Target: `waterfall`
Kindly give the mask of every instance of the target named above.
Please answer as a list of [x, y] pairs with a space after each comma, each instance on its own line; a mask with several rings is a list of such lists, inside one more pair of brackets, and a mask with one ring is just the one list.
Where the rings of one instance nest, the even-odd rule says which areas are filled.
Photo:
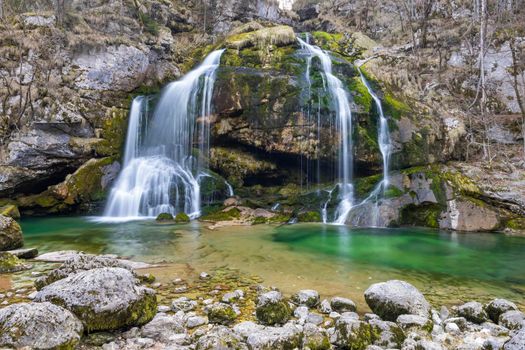
[[379, 114], [378, 142], [383, 161], [383, 176], [382, 183], [383, 193], [388, 188], [389, 182], [389, 167], [390, 159], [392, 148], [387, 118], [384, 115], [381, 100], [373, 90], [363, 74], [360, 68], [358, 67], [359, 74], [361, 79], [363, 83], [366, 87], [369, 93], [372, 97], [374, 101]]
[[216, 73], [223, 50], [218, 50], [209, 54], [201, 64], [178, 81], [170, 83], [163, 91], [148, 125], [142, 122], [146, 120], [144, 111], [145, 99], [141, 97], [136, 98], [132, 103], [125, 150], [123, 169], [111, 191], [103, 216], [125, 220], [140, 217], [152, 217], [164, 212], [174, 214], [183, 211], [193, 218], [200, 216], [200, 178], [206, 174], [209, 145], [210, 131], [208, 118], [212, 111], [211, 99], [213, 92]]
[[233, 197], [235, 195], [232, 185], [226, 181], [225, 180], [225, 184], [226, 186], [228, 191], [228, 195], [229, 197]]
[[340, 224], [344, 224], [353, 204], [353, 187], [352, 183], [353, 163], [352, 117], [348, 96], [342, 82], [332, 72], [332, 62], [330, 57], [327, 52], [298, 38], [298, 40], [303, 50], [306, 50], [310, 57], [316, 57], [320, 60], [327, 91], [329, 92], [335, 108], [336, 116], [336, 125], [339, 136], [338, 173], [340, 192], [339, 190], [340, 201], [336, 213], [335, 223]]

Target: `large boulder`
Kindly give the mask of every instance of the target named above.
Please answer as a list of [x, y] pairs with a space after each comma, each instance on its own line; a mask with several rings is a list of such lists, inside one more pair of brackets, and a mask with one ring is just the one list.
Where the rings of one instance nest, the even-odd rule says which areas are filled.
[[0, 310], [0, 347], [9, 347], [18, 348], [27, 347], [33, 349], [73, 349], [79, 341], [83, 332], [83, 325], [71, 312], [63, 308], [48, 302], [42, 303], [23, 303], [13, 304]]
[[55, 282], [45, 287], [36, 294], [35, 301], [49, 301], [66, 308], [73, 312], [84, 324], [87, 331], [106, 330], [111, 330], [123, 327], [141, 325], [150, 321], [157, 312], [157, 303], [154, 290], [138, 285], [133, 274], [128, 270], [121, 268], [106, 267], [98, 268], [78, 273]]
[[521, 350], [525, 349], [525, 328], [524, 328], [519, 331], [519, 332], [515, 333], [509, 341], [505, 343], [504, 347], [502, 348], [505, 350]]
[[39, 290], [48, 285], [59, 280], [80, 272], [86, 271], [97, 268], [110, 267], [117, 267], [126, 269], [132, 271], [132, 267], [124, 260], [117, 259], [112, 256], [99, 256], [81, 253], [76, 253], [67, 258], [63, 264], [46, 275], [40, 277], [35, 280], [35, 285], [38, 291]]
[[403, 314], [410, 314], [428, 317], [430, 310], [430, 305], [420, 291], [412, 285], [404, 281], [396, 280], [390, 280], [390, 281], [373, 284], [365, 291], [365, 300], [373, 312], [382, 318], [389, 321], [396, 321], [397, 317]]
[[0, 250], [8, 250], [15, 249], [19, 248], [23, 246], [23, 241], [22, 232], [20, 227], [16, 221], [12, 218], [4, 215], [0, 215]]

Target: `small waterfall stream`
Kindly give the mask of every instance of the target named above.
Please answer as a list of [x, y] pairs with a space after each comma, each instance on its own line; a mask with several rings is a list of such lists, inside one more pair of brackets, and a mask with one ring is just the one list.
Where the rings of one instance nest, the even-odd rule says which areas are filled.
[[200, 179], [206, 176], [210, 131], [208, 117], [212, 111], [211, 99], [214, 86], [216, 69], [218, 68], [223, 50], [218, 50], [209, 54], [201, 64], [178, 81], [171, 83], [165, 88], [155, 109], [150, 123], [146, 125], [147, 116], [144, 110], [147, 104], [145, 97], [137, 97], [132, 103], [125, 150], [123, 169], [111, 192], [103, 216], [120, 220], [127, 220], [142, 217], [152, 217], [164, 212], [175, 214], [182, 211], [194, 218], [200, 215]]
[[316, 57], [320, 60], [324, 78], [326, 81], [326, 88], [330, 95], [336, 114], [336, 126], [339, 136], [338, 173], [339, 184], [340, 190], [339, 195], [340, 201], [336, 213], [335, 223], [344, 224], [353, 204], [353, 186], [352, 182], [353, 174], [353, 150], [352, 127], [352, 115], [348, 96], [342, 82], [332, 72], [332, 61], [328, 53], [317, 46], [312, 45], [301, 39], [297, 38], [303, 50], [308, 53], [307, 62], [311, 62], [312, 57]]

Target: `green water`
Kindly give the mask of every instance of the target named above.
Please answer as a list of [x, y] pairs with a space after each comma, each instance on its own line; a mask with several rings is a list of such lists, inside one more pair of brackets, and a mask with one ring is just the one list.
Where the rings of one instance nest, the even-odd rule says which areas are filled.
[[290, 225], [278, 227], [266, 225], [226, 227], [213, 231], [198, 222], [185, 225], [161, 225], [151, 221], [110, 224], [95, 223], [86, 218], [77, 217], [28, 218], [21, 222], [27, 247], [36, 247], [42, 252], [70, 249], [94, 253], [116, 254], [142, 261], [169, 264], [162, 274], [169, 281], [179, 273], [175, 266], [189, 266], [196, 271], [211, 271], [216, 268], [226, 267], [262, 277], [265, 284], [277, 286], [287, 294], [302, 288], [315, 288], [324, 296], [343, 295], [364, 303], [362, 293], [370, 284], [390, 279], [404, 279], [417, 286], [435, 304], [452, 304], [473, 299], [483, 301], [496, 297], [504, 297], [525, 305], [525, 238], [493, 234], [459, 234], [420, 229], [353, 229], [346, 227], [326, 225]]

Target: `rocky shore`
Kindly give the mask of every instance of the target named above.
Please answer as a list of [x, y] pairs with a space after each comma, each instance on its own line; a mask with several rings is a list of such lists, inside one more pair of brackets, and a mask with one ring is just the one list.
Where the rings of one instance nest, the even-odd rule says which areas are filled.
[[287, 297], [274, 287], [264, 287], [256, 276], [239, 276], [227, 271], [193, 272], [192, 276], [173, 276], [169, 283], [156, 281], [150, 265], [126, 260], [110, 255], [93, 255], [70, 251], [44, 254], [32, 261], [37, 266], [31, 274], [24, 273], [24, 287], [10, 290], [1, 295], [0, 324], [0, 347], [47, 349], [257, 349], [407, 349], [493, 349], [516, 350], [525, 348], [525, 314], [511, 301], [496, 298], [484, 305], [475, 301], [449, 308], [430, 304], [419, 290], [407, 282], [394, 280], [373, 284], [364, 293], [367, 305], [358, 305], [343, 295], [326, 299], [315, 290], [301, 290]]

